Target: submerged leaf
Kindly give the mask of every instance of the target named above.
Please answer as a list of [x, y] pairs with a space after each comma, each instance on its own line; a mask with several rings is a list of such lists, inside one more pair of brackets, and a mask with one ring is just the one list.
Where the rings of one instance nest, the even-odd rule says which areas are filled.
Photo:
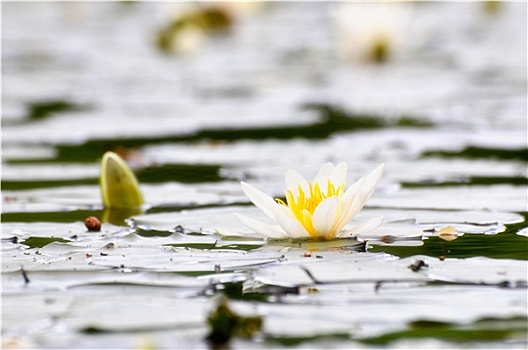
[[236, 314], [229, 306], [226, 298], [222, 296], [218, 302], [217, 308], [208, 316], [208, 321], [211, 331], [207, 338], [213, 345], [227, 344], [231, 338], [237, 336], [248, 338], [252, 336], [262, 328], [262, 318], [258, 316], [249, 317]]

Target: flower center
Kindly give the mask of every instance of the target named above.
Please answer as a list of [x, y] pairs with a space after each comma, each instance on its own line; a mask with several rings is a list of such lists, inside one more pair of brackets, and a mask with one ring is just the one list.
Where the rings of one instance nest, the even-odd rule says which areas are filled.
[[279, 204], [288, 207], [292, 211], [296, 218], [304, 227], [312, 237], [317, 237], [312, 221], [312, 215], [319, 204], [324, 200], [335, 195], [339, 197], [344, 193], [345, 184], [336, 187], [329, 179], [327, 182], [327, 187], [325, 192], [321, 190], [321, 187], [318, 182], [314, 183], [309, 183], [309, 191], [305, 192], [303, 188], [299, 185], [298, 188], [298, 194], [297, 198], [291, 190], [285, 191], [286, 203], [280, 199], [275, 199]]

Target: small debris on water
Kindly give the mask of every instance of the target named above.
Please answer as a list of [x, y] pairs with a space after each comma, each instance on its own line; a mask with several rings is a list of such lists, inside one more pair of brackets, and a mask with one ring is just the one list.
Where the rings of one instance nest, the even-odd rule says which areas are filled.
[[386, 243], [393, 243], [395, 241], [395, 237], [390, 235], [385, 235], [381, 237], [381, 242]]
[[97, 217], [93, 216], [90, 216], [85, 219], [84, 223], [88, 231], [93, 232], [99, 232], [101, 229], [101, 223], [99, 219]]
[[22, 278], [23, 276], [24, 282], [25, 284], [29, 284], [30, 282], [29, 278], [28, 278], [27, 274], [23, 268], [21, 268]]
[[3, 238], [2, 237], [1, 242], [4, 243], [11, 243], [15, 244], [18, 243], [18, 237], [16, 236], [11, 236], [13, 237]]
[[416, 260], [414, 263], [408, 266], [412, 271], [416, 272], [425, 267], [429, 267], [428, 266], [423, 260]]
[[437, 232], [437, 233], [439, 237], [440, 238], [447, 241], [451, 241], [457, 239], [458, 237], [458, 231], [452, 226], [446, 226], [442, 228]]
[[319, 292], [319, 289], [313, 286], [311, 286], [307, 288], [307, 293], [310, 294], [315, 294]]

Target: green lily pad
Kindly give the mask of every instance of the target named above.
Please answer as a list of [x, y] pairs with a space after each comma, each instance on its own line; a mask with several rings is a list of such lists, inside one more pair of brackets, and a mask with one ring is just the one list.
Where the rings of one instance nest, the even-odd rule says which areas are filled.
[[30, 237], [28, 238], [27, 238], [22, 241], [23, 243], [31, 248], [41, 248], [53, 242], [68, 242], [68, 241], [61, 238], [51, 237]]

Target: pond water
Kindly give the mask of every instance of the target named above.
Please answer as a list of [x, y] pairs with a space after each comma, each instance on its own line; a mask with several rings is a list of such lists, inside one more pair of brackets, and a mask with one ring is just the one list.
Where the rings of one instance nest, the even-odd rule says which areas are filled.
[[[138, 349], [206, 348], [216, 346], [207, 340], [222, 294], [248, 332], [236, 331], [228, 345], [232, 348], [526, 348], [528, 324], [527, 136], [526, 2], [418, 2], [381, 4], [302, 2], [204, 4], [139, 2], [7, 2], [2, 5], [2, 348], [51, 349], [131, 348]], [[225, 237], [228, 232], [249, 233], [233, 216], [233, 211], [265, 221], [265, 216], [247, 200], [239, 184], [242, 179], [274, 197], [284, 197], [284, 173], [291, 168], [311, 179], [325, 162], [347, 162], [349, 185], [384, 162], [384, 176], [357, 221], [384, 215], [384, 226], [374, 235], [327, 242], [268, 242], [248, 237]], [[144, 210], [118, 211], [103, 208], [99, 185], [100, 161], [106, 150], [120, 153], [136, 173], [146, 204]], [[88, 232], [82, 222], [91, 215], [104, 221], [100, 232]], [[453, 235], [441, 235], [449, 225], [457, 232]]]

